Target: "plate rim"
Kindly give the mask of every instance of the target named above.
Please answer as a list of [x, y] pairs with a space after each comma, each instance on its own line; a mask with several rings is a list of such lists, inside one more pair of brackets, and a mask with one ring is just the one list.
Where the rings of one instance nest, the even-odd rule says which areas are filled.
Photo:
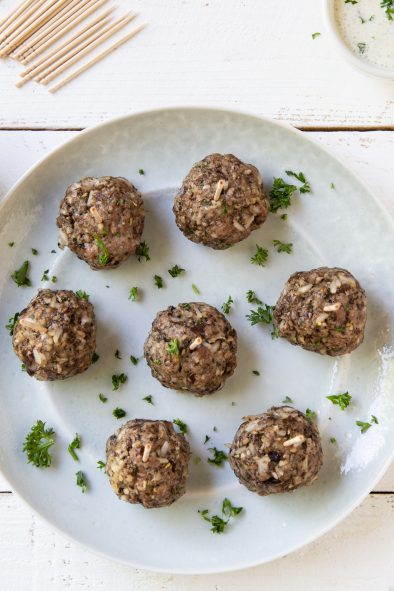
[[[0, 463], [0, 473], [12, 489], [12, 493], [20, 499], [25, 507], [33, 511], [45, 523], [62, 535], [96, 555], [117, 563], [152, 572], [181, 575], [206, 575], [240, 571], [272, 562], [297, 551], [323, 536], [334, 528], [348, 516], [364, 501], [387, 470], [394, 458], [394, 444], [393, 449], [382, 466], [372, 484], [362, 488], [351, 504], [339, 513], [335, 519], [317, 533], [312, 534], [301, 542], [294, 543], [288, 550], [277, 553], [273, 556], [252, 561], [240, 566], [221, 567], [214, 565], [208, 565], [203, 569], [184, 568], [170, 569], [159, 567], [152, 567], [140, 562], [133, 562], [103, 551], [81, 541], [71, 533], [54, 523], [30, 502], [22, 491], [13, 483], [12, 479], [6, 477]], [[358, 184], [362, 186], [394, 231], [394, 220], [383, 203], [378, 200], [368, 183], [361, 178], [345, 160], [345, 162], [328, 148], [287, 122], [280, 121], [242, 109], [224, 108], [213, 106], [173, 106], [144, 110], [115, 117], [86, 128], [82, 130], [75, 136], [67, 140], [43, 156], [31, 166], [26, 171], [11, 187], [1, 201], [0, 206], [0, 215], [19, 187], [32, 173], [49, 159], [84, 135], [94, 134], [97, 130], [109, 126], [140, 117], [157, 115], [161, 113], [181, 111], [193, 112], [202, 111], [249, 117], [276, 126], [301, 137], [325, 153], [349, 173]]]

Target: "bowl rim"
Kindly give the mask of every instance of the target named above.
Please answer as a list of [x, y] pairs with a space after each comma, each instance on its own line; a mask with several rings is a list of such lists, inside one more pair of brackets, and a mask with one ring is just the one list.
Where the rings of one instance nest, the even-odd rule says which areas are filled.
[[334, 13], [334, 8], [336, 0], [322, 0], [322, 6], [326, 28], [329, 32], [334, 42], [338, 52], [340, 52], [345, 59], [354, 66], [365, 73], [376, 78], [390, 80], [394, 80], [394, 69], [384, 69], [369, 63], [358, 58], [348, 46], [339, 32], [336, 23]]

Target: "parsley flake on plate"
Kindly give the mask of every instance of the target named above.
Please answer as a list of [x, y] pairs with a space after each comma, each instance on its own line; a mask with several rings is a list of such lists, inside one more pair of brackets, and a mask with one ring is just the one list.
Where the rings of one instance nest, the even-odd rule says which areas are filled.
[[179, 347], [179, 343], [177, 338], [170, 340], [168, 344], [167, 345], [167, 351], [173, 356], [179, 356], [180, 352]]
[[49, 450], [55, 443], [54, 436], [55, 433], [53, 428], [45, 428], [46, 423], [41, 420], [37, 420], [26, 437], [23, 446], [22, 451], [26, 453], [28, 463], [32, 463], [37, 467], [50, 467], [52, 460], [52, 456]]
[[292, 404], [293, 402], [293, 400], [288, 396], [286, 396], [282, 401], [282, 403], [288, 404]]
[[265, 266], [266, 263], [268, 258], [268, 250], [256, 244], [256, 251], [254, 255], [250, 258], [251, 263], [260, 266]]
[[286, 173], [289, 176], [296, 178], [302, 185], [299, 189], [301, 194], [302, 193], [310, 193], [311, 191], [311, 187], [309, 182], [307, 181], [305, 176], [303, 172], [299, 172], [298, 174], [290, 170], [287, 170]]
[[225, 461], [229, 459], [227, 455], [224, 451], [220, 450], [219, 451], [216, 447], [212, 447], [207, 449], [211, 452], [212, 452], [212, 457], [207, 459], [208, 462], [217, 466], [222, 466]]
[[204, 520], [212, 525], [211, 530], [213, 533], [217, 533], [219, 534], [224, 532], [231, 518], [235, 517], [243, 511], [243, 507], [234, 507], [231, 502], [228, 498], [224, 498], [222, 505], [221, 516], [215, 515], [209, 516], [209, 509], [198, 510], [198, 512]]
[[201, 293], [201, 292], [197, 286], [193, 283], [192, 286], [193, 291], [198, 295], [202, 294]]
[[138, 287], [132, 287], [130, 290], [128, 298], [129, 299], [132, 301], [137, 301], [138, 297]]
[[338, 405], [343, 412], [350, 404], [352, 397], [348, 392], [347, 392], [336, 395], [332, 395], [325, 397], [329, 400], [335, 405]]
[[124, 384], [127, 380], [127, 375], [123, 373], [119, 373], [121, 374], [113, 374], [112, 377], [112, 382], [113, 390], [118, 390], [122, 384]]
[[252, 290], [248, 290], [246, 293], [246, 298], [249, 304], [250, 303], [260, 305], [264, 304], [263, 303], [256, 295], [254, 291]]
[[99, 460], [98, 462], [97, 460], [97, 469], [101, 470], [105, 469], [106, 465], [104, 461]]
[[152, 395], [149, 395], [141, 399], [147, 402], [149, 404], [154, 405], [153, 400], [153, 399]]
[[145, 262], [150, 260], [149, 247], [145, 241], [142, 241], [137, 248], [135, 253], [137, 257], [139, 262], [141, 262], [142, 258], [145, 258]]
[[24, 261], [20, 268], [14, 271], [11, 276], [12, 280], [16, 283], [18, 287], [23, 286], [31, 286], [31, 282], [27, 275], [28, 275], [29, 265], [29, 261], [25, 260], [27, 261]]
[[68, 450], [74, 461], [79, 461], [79, 459], [75, 451], [75, 449], [79, 449], [80, 448], [81, 440], [80, 435], [76, 432], [75, 437], [69, 445]]
[[168, 269], [168, 273], [174, 278], [178, 277], [180, 275], [185, 272], [185, 269], [184, 269], [180, 267], [176, 264], [170, 269]]
[[88, 487], [88, 486], [85, 474], [81, 471], [78, 471], [76, 474], [76, 484], [81, 488], [81, 492], [84, 493], [87, 491]]
[[138, 364], [139, 360], [138, 358], [132, 355], [130, 355], [130, 359], [131, 363], [135, 366]]
[[288, 208], [291, 204], [292, 195], [298, 188], [294, 185], [289, 184], [281, 178], [274, 178], [272, 187], [269, 193], [270, 203], [270, 212], [276, 213], [280, 209], [284, 209]]
[[305, 412], [305, 415], [307, 419], [308, 420], [312, 422], [312, 421], [316, 420], [317, 416], [317, 413], [314, 411], [308, 408], [307, 408]]
[[188, 428], [187, 424], [182, 421], [181, 419], [177, 418], [172, 421], [179, 429], [182, 434], [184, 434], [188, 433]]
[[100, 393], [99, 393], [98, 397], [99, 399], [102, 403], [106, 403], [108, 399], [104, 394]]
[[222, 311], [226, 314], [229, 314], [231, 310], [231, 308], [234, 302], [233, 298], [230, 296], [229, 296], [226, 302], [223, 303], [221, 307]]
[[273, 244], [278, 253], [283, 252], [287, 253], [288, 254], [292, 253], [293, 244], [291, 243], [286, 243], [282, 242], [279, 240], [273, 240]]

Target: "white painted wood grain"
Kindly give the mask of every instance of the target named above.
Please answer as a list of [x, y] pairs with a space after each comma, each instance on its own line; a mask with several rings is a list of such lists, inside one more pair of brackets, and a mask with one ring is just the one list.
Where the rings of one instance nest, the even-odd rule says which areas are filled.
[[[270, 564], [233, 574], [196, 577], [182, 577], [144, 572], [108, 561], [69, 541], [38, 518], [14, 494], [0, 494], [0, 590], [54, 591], [65, 589], [101, 589], [108, 591], [258, 591], [264, 588], [279, 591], [306, 589], [316, 589], [317, 579], [319, 591], [388, 591], [394, 588], [394, 570], [391, 565], [394, 543], [394, 494], [373, 494], [341, 524], [331, 532], [301, 551]], [[392, 157], [394, 146], [394, 134], [389, 132], [357, 133], [332, 132], [328, 133], [308, 133], [311, 137], [329, 148], [351, 165], [370, 186], [374, 187], [376, 194], [394, 216]], [[53, 148], [74, 136], [76, 132], [4, 132], [0, 133], [0, 198], [31, 165]], [[394, 492], [394, 464], [374, 490]], [[0, 477], [0, 491], [11, 490], [4, 479]], [[264, 536], [264, 528], [262, 523], [257, 533]]]
[[[336, 52], [324, 27], [320, 0], [302, 0], [282, 2], [275, 0], [131, 0], [117, 0], [123, 11], [132, 7], [141, 13], [140, 21], [147, 20], [150, 26], [134, 40], [55, 95], [50, 95], [45, 87], [32, 83], [18, 90], [13, 86], [22, 67], [11, 60], [0, 62], [0, 127], [85, 127], [114, 116], [145, 109], [173, 105], [206, 105], [231, 108], [236, 107], [288, 121], [299, 126], [394, 126], [394, 83], [367, 77], [347, 64]], [[0, 19], [16, 4], [17, 0], [3, 0], [0, 4]], [[321, 36], [312, 41], [311, 34], [320, 31]]]

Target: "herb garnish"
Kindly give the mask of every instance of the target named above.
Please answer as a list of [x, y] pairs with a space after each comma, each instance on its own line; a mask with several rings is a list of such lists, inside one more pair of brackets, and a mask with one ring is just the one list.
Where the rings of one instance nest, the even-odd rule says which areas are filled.
[[141, 399], [147, 402], [149, 404], [154, 405], [152, 395], [149, 395]]
[[74, 461], [79, 461], [79, 459], [76, 453], [75, 454], [75, 449], [79, 449], [81, 441], [80, 436], [77, 432], [75, 436], [75, 437], [69, 445], [68, 450]]
[[261, 266], [265, 266], [266, 263], [268, 258], [268, 250], [256, 244], [256, 252], [250, 259], [251, 263], [257, 265]]
[[322, 34], [320, 32], [316, 32], [311, 35], [313, 40], [314, 40], [319, 36]]
[[26, 437], [21, 451], [26, 452], [28, 463], [32, 463], [37, 467], [50, 467], [52, 460], [52, 456], [49, 451], [49, 449], [55, 442], [53, 436], [55, 433], [52, 428], [45, 429], [45, 423], [41, 420], [37, 420]]
[[85, 474], [81, 471], [78, 471], [76, 474], [76, 484], [81, 488], [81, 492], [84, 493], [85, 493], [88, 487], [86, 478]]
[[122, 359], [120, 351], [117, 349], [115, 352], [114, 356], [116, 356], [114, 357], [120, 360]]
[[132, 300], [133, 301], [137, 301], [138, 295], [138, 287], [132, 287], [130, 290], [128, 299]]
[[119, 373], [121, 374], [116, 374], [112, 375], [112, 382], [113, 390], [117, 390], [119, 389], [121, 384], [124, 384], [127, 380], [127, 375], [123, 373]]
[[375, 415], [371, 415], [371, 423], [379, 424], [379, 422], [376, 416]]
[[41, 281], [49, 281], [49, 277], [48, 272], [49, 274], [49, 269], [45, 269], [47, 270], [44, 270], [43, 275], [42, 273]]
[[105, 462], [104, 462], [100, 460], [98, 461], [97, 462], [97, 469], [101, 470], [105, 468], [106, 466]]
[[329, 400], [335, 405], [338, 405], [343, 412], [349, 405], [352, 398], [352, 396], [347, 392], [344, 393], [336, 395], [332, 395], [325, 397]]
[[289, 404], [293, 403], [293, 400], [288, 396], [286, 396], [282, 401], [282, 403], [286, 403], [284, 404], [291, 403]]
[[108, 399], [104, 394], [100, 393], [99, 392], [99, 396], [98, 394], [99, 399], [102, 403], [106, 403]]
[[138, 171], [139, 174], [141, 175], [145, 175], [145, 173], [144, 169], [140, 168]]
[[293, 194], [298, 188], [294, 185], [289, 184], [281, 178], [274, 178], [273, 183], [272, 189], [269, 193], [270, 201], [270, 212], [276, 213], [280, 209], [288, 208], [291, 204], [291, 199]]
[[179, 343], [177, 338], [171, 340], [170, 341], [167, 345], [167, 351], [173, 356], [179, 356], [180, 353], [179, 348]]
[[143, 241], [139, 245], [136, 250], [136, 253], [135, 253], [140, 263], [142, 258], [145, 258], [145, 262], [150, 260], [149, 247], [146, 243], [147, 242]]
[[197, 286], [193, 283], [192, 286], [193, 291], [197, 294], [200, 295], [201, 293], [201, 292]]
[[366, 49], [366, 43], [362, 42], [358, 42], [360, 43], [357, 43], [357, 46], [360, 54], [363, 55], [365, 53]]
[[92, 356], [92, 363], [96, 363], [99, 359], [100, 357], [95, 351]]
[[181, 273], [185, 272], [185, 269], [181, 268], [176, 263], [172, 268], [168, 270], [168, 273], [174, 278], [178, 277]]
[[334, 183], [332, 181], [330, 184], [330, 188], [333, 190], [335, 190], [335, 188], [336, 188]]
[[172, 422], [177, 426], [182, 434], [186, 434], [188, 431], [188, 425], [178, 418], [179, 419], [174, 419]]
[[24, 261], [20, 268], [14, 271], [11, 276], [12, 280], [16, 283], [18, 287], [23, 286], [31, 286], [31, 282], [27, 275], [29, 267], [29, 261], [25, 260], [27, 261]]
[[289, 176], [296, 178], [302, 185], [299, 189], [301, 194], [302, 193], [310, 193], [311, 191], [310, 183], [307, 181], [305, 176], [303, 172], [299, 172], [298, 174], [290, 170], [287, 170], [286, 173]]
[[345, 3], [349, 3], [353, 5], [357, 4], [358, 2], [358, 0], [345, 0]]
[[224, 532], [231, 518], [237, 516], [243, 511], [243, 507], [234, 507], [231, 502], [228, 498], [224, 498], [222, 505], [222, 517], [215, 515], [209, 516], [209, 512], [208, 509], [198, 510], [198, 512], [204, 520], [208, 522], [212, 525], [211, 530], [213, 533], [217, 533], [219, 534]]
[[160, 289], [164, 287], [164, 283], [162, 277], [158, 276], [159, 275], [154, 275], [154, 282], [158, 289]]
[[205, 436], [204, 444], [205, 444], [210, 440], [210, 436], [206, 435]]
[[105, 266], [108, 263], [110, 256], [109, 252], [105, 244], [101, 238], [97, 235], [95, 235], [94, 238], [97, 245], [99, 249], [101, 254], [98, 254], [97, 258], [98, 262], [101, 266]]
[[119, 419], [125, 417], [127, 413], [126, 412], [125, 410], [118, 407], [117, 407], [112, 411], [112, 415], [117, 419]]
[[282, 242], [279, 240], [273, 240], [273, 244], [276, 249], [278, 253], [283, 252], [285, 252], [289, 254], [292, 253], [293, 244], [291, 243], [286, 243]]
[[308, 408], [307, 408], [305, 412], [305, 414], [306, 418], [310, 421], [312, 421], [316, 420], [317, 416], [317, 413], [314, 411]]
[[52, 276], [51, 281], [53, 283], [57, 283], [57, 276]]
[[217, 466], [221, 466], [225, 460], [226, 461], [228, 457], [224, 451], [220, 450], [219, 450], [215, 447], [211, 448], [207, 448], [213, 453], [213, 457], [207, 459], [208, 463], [211, 463], [216, 465]]
[[31, 248], [32, 255], [37, 256], [38, 254], [38, 250], [34, 248]]
[[135, 366], [138, 364], [139, 361], [140, 360], [132, 355], [130, 355], [130, 359], [131, 363]]
[[360, 427], [361, 429], [361, 433], [363, 434], [372, 426], [371, 423], [367, 422], [365, 422], [358, 420], [357, 422], [356, 420], [356, 425]]
[[254, 291], [250, 290], [248, 290], [246, 294], [246, 298], [249, 304], [250, 303], [256, 304], [258, 305], [262, 305], [263, 303], [256, 295]]
[[252, 370], [252, 373], [257, 376], [260, 376], [260, 372], [257, 370]]
[[82, 290], [77, 290], [75, 293], [78, 299], [84, 300], [87, 301], [89, 300], [89, 294]]
[[272, 314], [274, 307], [267, 304], [263, 304], [262, 306], [258, 306], [257, 310], [251, 310], [249, 315], [245, 317], [250, 321], [252, 326], [258, 324], [258, 323], [271, 324], [273, 318]]
[[394, 14], [394, 0], [381, 0], [381, 2], [380, 6], [385, 9], [386, 15], [388, 20], [394, 20], [393, 18]]
[[333, 444], [337, 443], [337, 441], [335, 437], [330, 437], [329, 441], [331, 441], [329, 442]]
[[14, 246], [15, 242], [8, 242], [8, 246], [12, 248]]
[[17, 313], [16, 313], [9, 319], [7, 325], [6, 323], [5, 327], [9, 333], [10, 336], [12, 336], [14, 332], [15, 326], [17, 322], [19, 315], [20, 315], [18, 311]]
[[226, 302], [223, 303], [221, 307], [222, 311], [226, 314], [229, 314], [231, 310], [232, 305], [234, 302], [232, 297], [230, 296], [229, 296]]

